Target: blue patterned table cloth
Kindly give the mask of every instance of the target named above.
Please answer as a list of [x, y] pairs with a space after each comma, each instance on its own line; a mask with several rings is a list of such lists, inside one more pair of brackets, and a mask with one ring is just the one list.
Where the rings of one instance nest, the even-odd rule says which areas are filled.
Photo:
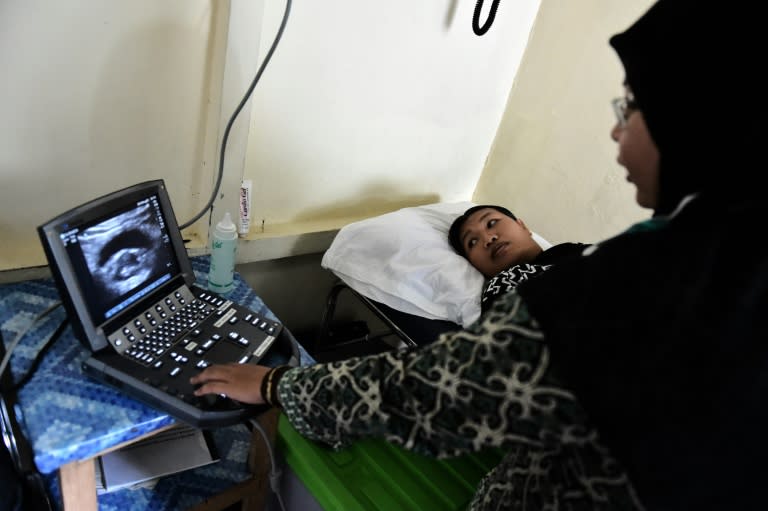
[[[43, 359], [34, 375], [18, 394], [19, 405], [14, 410], [32, 446], [37, 467], [44, 474], [52, 474], [60, 467], [69, 462], [91, 458], [103, 450], [136, 438], [175, 422], [173, 418], [83, 374], [81, 364], [89, 355], [85, 346], [78, 341], [69, 326]], [[44, 310], [59, 301], [59, 295], [51, 278], [0, 286], [0, 326], [7, 346]], [[219, 463], [195, 471], [189, 483], [195, 486], [206, 485], [209, 496], [248, 476], [245, 462], [250, 435], [243, 426], [223, 428], [214, 437], [226, 445], [225, 450], [240, 449], [233, 457], [236, 466], [225, 468]], [[67, 315], [62, 306], [42, 319], [28, 331], [14, 351], [10, 366], [16, 382], [26, 373], [38, 352]], [[226, 297], [272, 319], [277, 319], [245, 281], [236, 273], [236, 286]], [[135, 508], [123, 502], [114, 509], [169, 509], [162, 503], [160, 508], [150, 503], [160, 497], [149, 490], [130, 491], [135, 496], [146, 495]], [[198, 284], [205, 288], [209, 261], [207, 256], [191, 258]], [[104, 501], [117, 499], [125, 491], [99, 497], [100, 509], [111, 509]], [[301, 365], [307, 365], [314, 361], [300, 345]], [[262, 362], [267, 365], [282, 363], [278, 355], [268, 355]], [[204, 480], [206, 470], [215, 478], [221, 480], [218, 485]], [[196, 494], [188, 489], [181, 493], [194, 500]], [[228, 452], [221, 452], [222, 458], [226, 462]], [[221, 471], [237, 472], [241, 474], [225, 474]]]

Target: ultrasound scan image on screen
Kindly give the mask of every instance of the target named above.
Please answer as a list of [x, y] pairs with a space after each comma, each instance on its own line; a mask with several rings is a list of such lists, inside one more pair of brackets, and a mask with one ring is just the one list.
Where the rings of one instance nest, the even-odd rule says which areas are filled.
[[167, 272], [170, 264], [166, 247], [167, 241], [163, 227], [156, 211], [156, 205], [150, 200], [140, 201], [136, 208], [99, 223], [78, 233], [78, 242], [93, 280], [97, 293], [106, 303], [112, 303], [124, 296]]

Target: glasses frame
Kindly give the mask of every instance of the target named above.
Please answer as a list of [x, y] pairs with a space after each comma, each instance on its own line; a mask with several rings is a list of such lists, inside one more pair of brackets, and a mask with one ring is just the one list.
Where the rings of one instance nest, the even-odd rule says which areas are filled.
[[624, 128], [627, 124], [629, 117], [636, 109], [634, 102], [632, 99], [625, 97], [618, 97], [611, 100], [611, 104], [618, 123], [619, 127]]

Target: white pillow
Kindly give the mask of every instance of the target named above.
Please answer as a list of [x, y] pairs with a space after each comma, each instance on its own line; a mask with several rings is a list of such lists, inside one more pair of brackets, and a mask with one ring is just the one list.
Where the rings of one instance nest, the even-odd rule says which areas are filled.
[[[455, 253], [448, 242], [447, 233], [454, 219], [476, 204], [469, 202], [441, 203], [407, 208], [347, 225], [341, 229], [322, 259], [321, 266], [332, 271], [354, 290], [373, 300], [400, 311], [432, 319], [448, 320], [466, 327], [480, 316], [480, 300], [484, 282], [484, 276], [464, 258]], [[534, 239], [545, 249], [551, 245], [534, 233]]]

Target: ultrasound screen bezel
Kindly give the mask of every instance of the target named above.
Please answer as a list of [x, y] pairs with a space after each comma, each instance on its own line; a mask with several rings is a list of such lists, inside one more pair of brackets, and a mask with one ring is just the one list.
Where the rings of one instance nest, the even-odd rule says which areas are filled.
[[169, 246], [178, 272], [157, 289], [162, 290], [177, 287], [183, 283], [191, 286], [194, 282], [194, 276], [163, 179], [138, 184], [106, 195], [88, 202], [60, 215], [39, 227], [38, 231], [53, 275], [77, 337], [94, 352], [104, 349], [108, 346], [104, 325], [115, 318], [102, 320], [93, 316], [89, 307], [87, 298], [69, 254], [60, 234], [77, 226], [90, 225], [102, 219], [118, 214], [145, 199], [157, 196], [160, 207], [170, 241]]

